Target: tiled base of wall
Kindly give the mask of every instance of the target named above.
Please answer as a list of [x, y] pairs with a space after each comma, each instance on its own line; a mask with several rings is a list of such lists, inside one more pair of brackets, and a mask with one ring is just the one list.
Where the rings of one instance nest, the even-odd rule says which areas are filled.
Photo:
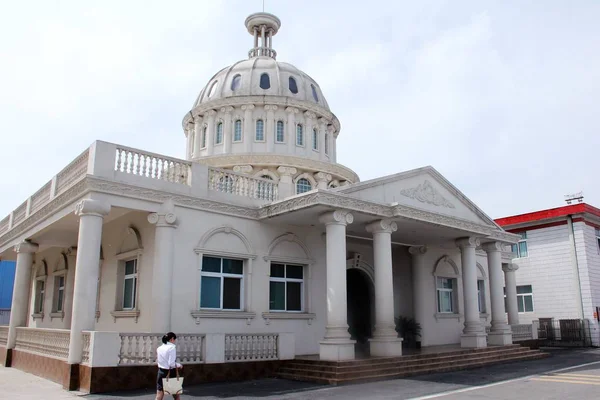
[[[157, 366], [132, 366], [110, 367], [97, 367], [91, 368], [87, 366], [79, 365], [80, 391], [92, 393], [101, 393], [122, 390], [127, 390], [147, 388], [154, 388], [156, 384]], [[274, 376], [281, 363], [280, 361], [262, 361], [260, 362], [250, 362], [218, 364], [197, 364], [185, 365], [182, 375], [185, 379], [186, 385], [191, 385], [209, 382], [228, 381], [239, 381]]]
[[48, 379], [60, 384], [65, 388], [69, 388], [71, 379], [71, 369], [65, 361], [26, 352], [16, 350], [12, 350], [12, 363], [11, 367]]
[[0, 346], [0, 365], [5, 366], [6, 366], [7, 351], [6, 347], [2, 346]]

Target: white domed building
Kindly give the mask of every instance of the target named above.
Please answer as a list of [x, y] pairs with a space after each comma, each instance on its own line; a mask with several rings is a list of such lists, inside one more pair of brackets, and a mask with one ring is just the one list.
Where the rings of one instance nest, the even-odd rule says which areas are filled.
[[511, 329], [505, 313], [503, 287], [507, 289], [508, 319], [513, 326], [518, 323], [512, 255], [504, 249], [520, 237], [504, 231], [431, 166], [361, 182], [354, 171], [337, 163], [337, 143], [342, 128], [317, 81], [290, 64], [278, 61], [272, 44], [281, 24], [277, 16], [257, 12], [246, 19], [245, 26], [255, 42], [247, 58], [223, 69], [210, 78], [182, 122], [187, 146], [184, 160], [98, 140], [0, 222], [0, 258], [18, 261], [9, 327], [0, 327], [0, 362], [62, 382], [65, 388], [94, 392], [148, 386], [158, 341], [166, 331], [178, 333], [178, 356], [186, 366], [187, 384], [232, 376], [256, 377], [271, 374], [281, 361], [310, 355], [333, 362], [355, 359], [356, 353], [401, 357], [403, 344], [395, 320], [408, 317], [421, 325], [419, 338], [406, 336], [411, 345], [475, 348], [512, 343]]

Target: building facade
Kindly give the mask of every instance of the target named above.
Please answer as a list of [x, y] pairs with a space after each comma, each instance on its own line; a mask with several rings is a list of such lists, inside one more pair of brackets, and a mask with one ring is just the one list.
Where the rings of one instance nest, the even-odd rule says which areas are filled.
[[511, 247], [516, 258], [511, 261], [516, 270], [518, 309], [520, 322], [525, 323], [547, 318], [562, 319], [586, 319], [590, 321], [593, 343], [598, 346], [598, 317], [600, 309], [600, 209], [584, 203], [579, 203], [562, 207], [496, 219], [497, 223], [505, 229], [520, 236], [519, 242]]
[[[376, 356], [402, 355], [402, 341], [395, 329], [395, 317], [413, 317], [421, 326], [422, 346], [457, 344], [468, 349], [513, 343], [505, 311], [502, 288], [516, 294], [512, 254], [504, 248], [519, 241], [519, 235], [507, 233], [431, 166], [361, 182], [352, 170], [336, 162], [340, 124], [328, 105], [318, 83], [291, 65], [277, 61], [272, 41], [281, 24], [272, 14], [260, 13], [248, 17], [245, 24], [254, 41], [248, 58], [222, 70], [211, 78], [183, 120], [187, 159], [181, 160], [98, 140], [0, 223], [0, 257], [18, 262], [10, 327], [0, 331], [0, 356], [13, 365], [38, 372], [39, 365], [52, 363], [55, 381], [80, 376], [79, 387], [88, 391], [98, 373], [125, 365], [150, 365], [158, 339], [168, 330], [181, 333], [178, 346], [183, 362], [208, 364], [289, 358], [317, 353], [322, 360], [353, 360], [357, 350]], [[508, 298], [510, 320], [518, 322], [516, 295]]]

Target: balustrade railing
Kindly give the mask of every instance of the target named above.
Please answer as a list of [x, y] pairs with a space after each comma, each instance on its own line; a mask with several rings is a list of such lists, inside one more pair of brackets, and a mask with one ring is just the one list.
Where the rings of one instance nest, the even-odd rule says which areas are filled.
[[[119, 365], [151, 365], [156, 363], [156, 350], [161, 344], [162, 334], [144, 333], [120, 333], [120, 339], [121, 343], [119, 355]], [[177, 334], [177, 361], [183, 363], [199, 363], [203, 362], [203, 344], [204, 334]]]
[[66, 360], [68, 356], [70, 337], [70, 330], [56, 329], [26, 328], [22, 327], [17, 329], [16, 345], [15, 350], [22, 351], [51, 357]]
[[134, 149], [118, 146], [116, 150], [115, 170], [123, 173], [136, 175], [148, 178], [166, 181], [180, 184], [189, 185], [189, 177], [191, 173], [191, 162], [163, 156]]
[[8, 337], [8, 326], [0, 326], [0, 346], [6, 346]]
[[533, 339], [533, 328], [532, 324], [515, 324], [511, 325], [512, 335], [513, 342], [520, 341], [529, 340]]
[[278, 359], [278, 334], [227, 334], [225, 337], [225, 362], [240, 361], [269, 360], [274, 360]]
[[13, 212], [13, 223], [12, 221], [13, 226], [14, 226], [23, 221], [26, 217], [26, 212], [27, 202], [24, 202], [24, 203], [17, 207]]
[[277, 184], [273, 181], [268, 179], [252, 177], [242, 174], [215, 168], [209, 168], [209, 189], [221, 192], [234, 194], [236, 195], [258, 199], [272, 201], [277, 200], [278, 196]]
[[0, 234], [1, 234], [7, 231], [9, 227], [10, 216], [6, 216], [4, 219], [0, 220]]
[[56, 176], [56, 194], [59, 194], [63, 192], [75, 182], [87, 174], [88, 163], [89, 153], [89, 149], [87, 149], [73, 161]]
[[9, 324], [11, 312], [11, 309], [5, 308], [1, 308], [0, 311], [0, 326], [7, 325]]
[[40, 209], [50, 200], [51, 196], [51, 192], [52, 182], [50, 181], [39, 190], [35, 194], [31, 196], [30, 209], [30, 214], [34, 213]]
[[91, 337], [91, 333], [88, 331], [84, 331], [82, 334], [82, 363], [85, 364], [89, 364], [90, 360], [89, 356], [90, 356]]

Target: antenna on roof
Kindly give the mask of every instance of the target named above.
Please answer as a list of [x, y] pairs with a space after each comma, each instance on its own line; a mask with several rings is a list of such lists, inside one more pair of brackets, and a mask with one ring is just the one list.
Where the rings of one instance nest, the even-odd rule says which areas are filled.
[[572, 194], [564, 195], [566, 203], [568, 204], [572, 204], [573, 201], [577, 201], [577, 203], [582, 203], [583, 201], [584, 196], [583, 195], [583, 191], [580, 191], [580, 192]]

